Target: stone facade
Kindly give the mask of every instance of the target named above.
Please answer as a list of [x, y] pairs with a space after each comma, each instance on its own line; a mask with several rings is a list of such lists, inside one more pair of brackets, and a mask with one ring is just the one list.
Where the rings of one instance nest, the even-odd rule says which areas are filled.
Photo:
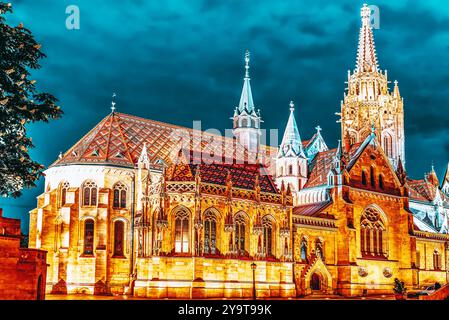
[[320, 133], [320, 127], [311, 139], [302, 142], [294, 115], [293, 103], [280, 149], [259, 145], [260, 114], [255, 111], [249, 80], [249, 55], [245, 55], [246, 69], [241, 99], [233, 117], [235, 138], [228, 138], [115, 112], [110, 114], [46, 170], [45, 191], [38, 199], [37, 208], [30, 212], [30, 246], [48, 251], [47, 291], [60, 293], [125, 294], [155, 298], [236, 298], [251, 297], [254, 284], [259, 297], [296, 297], [315, 293], [354, 296], [369, 294], [391, 294], [395, 277], [403, 280], [408, 288], [417, 288], [437, 282], [448, 283], [448, 262], [449, 173], [441, 185], [433, 171], [422, 180], [409, 180], [404, 165], [403, 103], [396, 83], [392, 94], [388, 93], [386, 73], [379, 72], [368, 11], [365, 5], [362, 9], [362, 24], [356, 70], [348, 78], [349, 88], [342, 105], [342, 136], [337, 148], [329, 149]]
[[45, 295], [46, 271], [47, 267], [46, 262], [46, 252], [42, 250], [20, 248], [20, 241], [21, 237], [20, 228], [20, 220], [2, 217], [2, 211], [0, 208], [0, 300], [39, 300], [44, 299]]

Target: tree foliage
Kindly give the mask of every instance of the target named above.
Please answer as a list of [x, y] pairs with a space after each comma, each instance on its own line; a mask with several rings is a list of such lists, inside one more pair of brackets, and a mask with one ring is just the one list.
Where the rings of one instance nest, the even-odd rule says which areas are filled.
[[5, 15], [12, 12], [12, 6], [8, 3], [0, 2], [0, 195], [16, 197], [20, 195], [23, 188], [35, 186], [35, 182], [42, 174], [43, 166], [37, 162], [32, 160], [29, 154], [29, 149], [33, 147], [32, 138], [27, 136], [26, 124], [38, 121], [47, 122], [51, 119], [59, 118], [62, 112], [56, 104], [57, 100], [53, 95], [39, 91], [36, 87], [36, 81], [31, 78], [30, 71], [41, 68], [39, 61], [46, 56], [41, 50], [41, 45], [36, 42], [30, 30], [24, 27], [22, 23], [14, 27], [7, 24]]

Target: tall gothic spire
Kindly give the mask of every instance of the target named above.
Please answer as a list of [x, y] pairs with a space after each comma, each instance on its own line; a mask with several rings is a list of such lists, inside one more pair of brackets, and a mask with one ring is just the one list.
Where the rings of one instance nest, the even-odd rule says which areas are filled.
[[238, 108], [238, 113], [243, 113], [241, 112], [245, 111], [249, 114], [255, 112], [254, 104], [252, 94], [250, 83], [249, 70], [250, 54], [251, 53], [247, 50], [245, 54], [245, 74], [243, 87], [241, 96]]
[[284, 134], [282, 142], [279, 151], [278, 157], [286, 156], [287, 157], [291, 156], [294, 157], [296, 156], [305, 157], [303, 147], [296, 121], [294, 115], [294, 104], [292, 100], [290, 103], [290, 114]]
[[361, 72], [371, 72], [378, 71], [378, 64], [373, 35], [372, 27], [370, 23], [371, 17], [371, 10], [365, 3], [361, 9], [361, 15], [362, 25], [360, 29], [359, 42], [357, 56], [356, 67], [356, 71]]

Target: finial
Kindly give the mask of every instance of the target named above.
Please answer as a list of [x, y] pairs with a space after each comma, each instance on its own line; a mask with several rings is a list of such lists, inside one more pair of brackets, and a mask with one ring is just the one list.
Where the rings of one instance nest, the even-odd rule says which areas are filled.
[[249, 66], [250, 58], [250, 54], [249, 50], [246, 50], [245, 55], [245, 70], [246, 68], [245, 74], [245, 78], [249, 78]]
[[362, 23], [364, 25], [369, 25], [370, 18], [371, 12], [371, 10], [366, 3], [365, 3], [361, 9], [361, 13]]
[[294, 102], [292, 101], [291, 100], [289, 105], [290, 107], [290, 111], [293, 112], [294, 112], [294, 108], [295, 110], [294, 106]]
[[316, 127], [315, 128], [317, 132], [317, 133], [321, 133], [320, 132], [322, 129], [319, 125]]
[[398, 81], [396, 80], [394, 80], [394, 85], [397, 86], [398, 85]]
[[58, 159], [62, 159], [63, 156], [62, 151], [60, 151], [58, 157]]
[[112, 113], [114, 113], [116, 108], [115, 106], [116, 104], [115, 100], [116, 94], [117, 93], [113, 93], [112, 96], [111, 109]]

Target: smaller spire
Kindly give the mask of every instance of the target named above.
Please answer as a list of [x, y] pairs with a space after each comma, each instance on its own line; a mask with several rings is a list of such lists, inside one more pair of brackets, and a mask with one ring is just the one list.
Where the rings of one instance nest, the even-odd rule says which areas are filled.
[[143, 163], [149, 166], [150, 161], [148, 156], [146, 142], [144, 142], [144, 144], [142, 148], [142, 150], [139, 156], [138, 161], [139, 163]]
[[431, 169], [430, 173], [427, 176], [427, 181], [435, 186], [437, 186], [439, 185], [439, 181], [436, 173], [434, 169], [434, 164], [432, 159]]
[[250, 58], [250, 54], [249, 50], [246, 50], [245, 55], [245, 78], [249, 78], [249, 66]]
[[237, 114], [239, 115], [243, 112], [245, 112], [249, 114], [256, 115], [254, 103], [250, 84], [249, 70], [250, 54], [248, 50], [247, 50], [245, 54], [245, 73], [244, 82], [240, 99], [239, 105], [237, 109]]
[[116, 108], [115, 105], [116, 107], [115, 96], [116, 98], [116, 93], [113, 93], [112, 95], [111, 108], [111, 112], [114, 113]]
[[279, 150], [278, 157], [286, 156], [289, 157], [306, 157], [303, 149], [302, 143], [296, 121], [294, 115], [294, 102], [290, 100], [290, 114], [284, 134]]
[[397, 177], [398, 175], [399, 180], [401, 183], [401, 185], [404, 185], [406, 181], [406, 172], [403, 166], [402, 160], [400, 156], [399, 155], [398, 165], [396, 171]]
[[395, 79], [394, 84], [393, 97], [396, 98], [400, 97], [400, 94], [398, 85], [398, 81], [396, 80]]

